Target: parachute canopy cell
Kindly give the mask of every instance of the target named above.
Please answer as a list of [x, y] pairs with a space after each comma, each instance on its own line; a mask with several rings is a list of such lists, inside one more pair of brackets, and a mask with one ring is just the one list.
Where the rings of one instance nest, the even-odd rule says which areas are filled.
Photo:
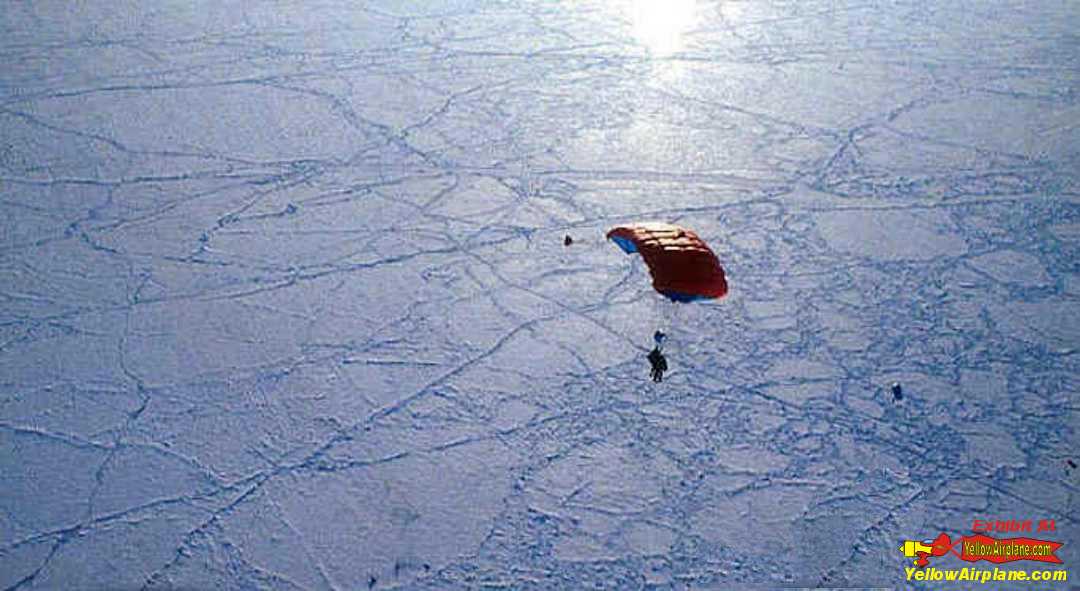
[[680, 226], [659, 222], [647, 222], [616, 226], [608, 231], [607, 238], [612, 240], [624, 251], [629, 254], [639, 252], [649, 268], [655, 290], [674, 301], [686, 302], [701, 299], [711, 299], [724, 297], [728, 290], [724, 271], [714, 253], [696, 233]]

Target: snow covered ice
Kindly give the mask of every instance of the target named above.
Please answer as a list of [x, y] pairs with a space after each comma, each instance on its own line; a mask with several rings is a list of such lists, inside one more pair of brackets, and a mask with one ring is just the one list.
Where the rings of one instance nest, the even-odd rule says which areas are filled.
[[[970, 533], [974, 519], [1054, 519], [1064, 569], [1080, 566], [1080, 117], [1080, 7], [1074, 2], [601, 1], [115, 2], [0, 3], [0, 589], [662, 589], [821, 586], [942, 586], [905, 581], [901, 542]], [[720, 255], [732, 291], [722, 300], [689, 304], [667, 318], [642, 263], [603, 239], [607, 227], [639, 220], [671, 221], [694, 229]], [[644, 356], [658, 327], [666, 329], [670, 373], [653, 385]]]

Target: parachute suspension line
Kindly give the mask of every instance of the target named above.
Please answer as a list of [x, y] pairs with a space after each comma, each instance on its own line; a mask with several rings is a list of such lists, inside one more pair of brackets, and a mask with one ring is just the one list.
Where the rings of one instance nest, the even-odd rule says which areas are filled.
[[664, 297], [661, 302], [663, 330], [668, 334], [673, 329], [676, 318], [677, 304], [671, 300]]
[[684, 311], [686, 304], [666, 299], [664, 303], [667, 312], [667, 316], [666, 320], [667, 324], [667, 332], [669, 336], [681, 340], [684, 335], [680, 334], [684, 325], [683, 318]]
[[667, 331], [667, 322], [665, 318], [665, 312], [663, 298], [659, 298], [654, 294], [650, 294], [648, 297], [651, 301], [652, 312], [650, 318], [651, 329], [654, 330], [652, 341], [649, 345], [650, 348], [655, 347], [662, 348], [663, 342], [663, 337]]
[[670, 326], [670, 310], [668, 306], [671, 303], [666, 298], [658, 297], [653, 293], [650, 297], [653, 302], [653, 317], [655, 320], [655, 329], [662, 332], [666, 333]]
[[679, 304], [665, 297], [659, 297], [654, 299], [654, 317], [656, 320], [656, 325], [655, 332], [653, 336], [655, 345], [661, 348], [666, 344], [679, 321], [680, 311], [681, 308]]

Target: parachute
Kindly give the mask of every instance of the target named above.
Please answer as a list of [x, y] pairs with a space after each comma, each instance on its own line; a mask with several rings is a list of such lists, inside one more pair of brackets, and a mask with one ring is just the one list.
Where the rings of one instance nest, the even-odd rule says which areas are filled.
[[654, 289], [674, 302], [687, 302], [703, 299], [714, 299], [724, 297], [728, 290], [725, 274], [716, 255], [693, 231], [676, 225], [659, 222], [647, 222], [614, 227], [608, 231], [607, 238], [612, 240], [624, 251], [629, 254], [640, 252], [651, 273]]

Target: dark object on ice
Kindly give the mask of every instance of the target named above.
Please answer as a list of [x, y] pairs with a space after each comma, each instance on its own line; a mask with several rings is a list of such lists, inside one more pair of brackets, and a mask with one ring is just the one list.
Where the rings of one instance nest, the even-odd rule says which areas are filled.
[[894, 397], [894, 401], [899, 401], [903, 399], [903, 394], [901, 386], [898, 382], [894, 382], [891, 387], [891, 391]]
[[1075, 469], [1078, 467], [1076, 463], [1071, 459], [1067, 459], [1066, 462], [1071, 469]]
[[573, 240], [571, 236], [567, 234], [564, 238], [564, 246], [570, 246], [573, 242]]
[[666, 337], [666, 335], [662, 330], [658, 330], [654, 333], [653, 337], [657, 347], [662, 347], [663, 341]]
[[668, 366], [665, 357], [658, 347], [655, 347], [649, 354], [647, 357], [651, 365], [651, 377], [654, 382], [661, 382], [663, 378], [663, 372], [667, 370]]

